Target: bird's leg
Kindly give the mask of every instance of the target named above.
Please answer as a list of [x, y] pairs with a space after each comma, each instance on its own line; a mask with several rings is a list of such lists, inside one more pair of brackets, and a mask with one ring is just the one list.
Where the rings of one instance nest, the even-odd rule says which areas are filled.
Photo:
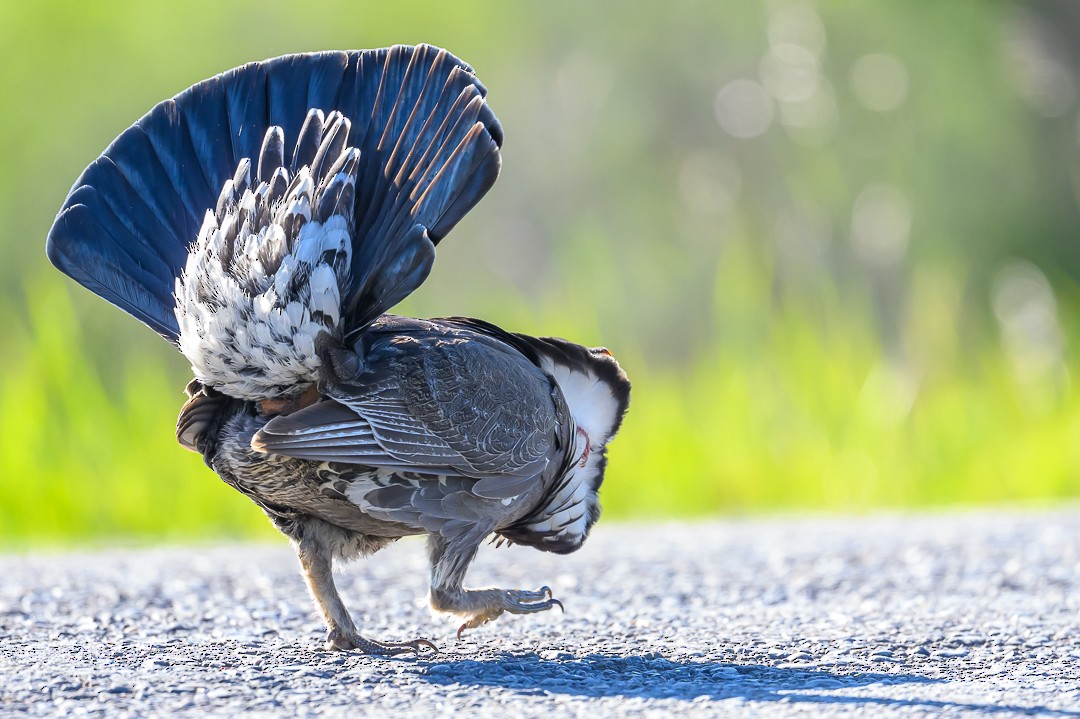
[[434, 610], [458, 615], [466, 620], [457, 631], [459, 640], [465, 630], [477, 627], [498, 617], [503, 613], [522, 614], [545, 611], [557, 606], [563, 610], [562, 602], [553, 598], [551, 590], [546, 586], [536, 590], [486, 589], [464, 589], [462, 585], [465, 574], [478, 549], [478, 542], [464, 542], [448, 541], [440, 535], [429, 535], [429, 552], [432, 568], [430, 603]]
[[[326, 648], [330, 650], [359, 650], [363, 653], [377, 655], [393, 655], [411, 652], [419, 654], [422, 648], [438, 652], [437, 646], [426, 640], [420, 639], [407, 642], [381, 642], [364, 638], [359, 633], [335, 586], [332, 574], [333, 556], [326, 544], [319, 541], [317, 531], [307, 531], [297, 544], [297, 552], [306, 582], [317, 607], [328, 629]], [[309, 525], [308, 529], [315, 529]]]

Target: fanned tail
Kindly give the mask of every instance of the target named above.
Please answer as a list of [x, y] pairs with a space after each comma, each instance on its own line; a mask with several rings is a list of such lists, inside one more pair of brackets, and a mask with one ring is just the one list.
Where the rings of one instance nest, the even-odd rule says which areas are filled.
[[[499, 169], [500, 125], [484, 100], [485, 90], [468, 66], [444, 50], [423, 45], [376, 50], [292, 55], [243, 66], [202, 82], [160, 104], [122, 134], [81, 174], [48, 233], [47, 253], [56, 266], [84, 286], [129, 313], [175, 343], [179, 335], [174, 290], [208, 213], [220, 215], [219, 198], [245, 158], [272, 189], [274, 168], [308, 166], [318, 179], [347, 147], [359, 149], [352, 200], [350, 271], [341, 295], [342, 331], [356, 331], [405, 297], [426, 278], [434, 258], [434, 247], [495, 182]], [[348, 121], [339, 126], [305, 127], [312, 119], [338, 118], [337, 112]], [[296, 147], [291, 157], [285, 157], [285, 147]]]
[[413, 291], [426, 278], [434, 258], [434, 247], [489, 189], [499, 174], [502, 130], [484, 99], [486, 91], [464, 65], [447, 66], [450, 56], [444, 51], [424, 45], [411, 55], [388, 58], [381, 82], [375, 90], [370, 121], [356, 136], [361, 155], [363, 183], [358, 188], [356, 203], [356, 238], [352, 267], [355, 291], [347, 305], [345, 326], [351, 331], [359, 330]]

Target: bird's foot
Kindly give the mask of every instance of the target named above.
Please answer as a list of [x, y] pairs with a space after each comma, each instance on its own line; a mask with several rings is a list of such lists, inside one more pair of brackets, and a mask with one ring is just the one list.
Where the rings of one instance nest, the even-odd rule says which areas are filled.
[[449, 612], [463, 617], [467, 620], [458, 628], [457, 636], [460, 640], [465, 630], [475, 628], [493, 620], [505, 612], [513, 614], [526, 614], [546, 611], [556, 606], [565, 611], [561, 602], [553, 598], [551, 589], [545, 586], [537, 590], [510, 590], [496, 589], [474, 590], [460, 590], [452, 592], [432, 590], [432, 604], [435, 610]]
[[383, 642], [364, 638], [354, 631], [345, 631], [338, 629], [331, 629], [328, 633], [326, 641], [326, 649], [333, 651], [346, 651], [357, 650], [365, 654], [380, 656], [393, 656], [410, 652], [418, 656], [422, 650], [428, 650], [434, 653], [438, 652], [437, 646], [425, 639], [420, 639], [404, 642]]

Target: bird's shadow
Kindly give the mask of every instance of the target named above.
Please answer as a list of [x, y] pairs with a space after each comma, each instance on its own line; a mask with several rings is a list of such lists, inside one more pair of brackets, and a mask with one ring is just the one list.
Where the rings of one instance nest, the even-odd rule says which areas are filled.
[[944, 681], [916, 674], [867, 672], [847, 674], [823, 670], [707, 661], [672, 661], [655, 654], [625, 657], [596, 654], [577, 656], [565, 654], [553, 659], [545, 659], [534, 653], [505, 653], [490, 659], [435, 660], [414, 665], [419, 678], [432, 684], [503, 688], [524, 695], [558, 695], [591, 698], [615, 697], [693, 701], [716, 701], [728, 699], [801, 703], [834, 703], [870, 707], [908, 707], [928, 709], [976, 711], [989, 714], [1012, 713], [1037, 713], [1049, 716], [1080, 717], [1080, 712], [1031, 706], [968, 703], [926, 698], [913, 691], [909, 699], [853, 694], [846, 691], [878, 684], [935, 684]]

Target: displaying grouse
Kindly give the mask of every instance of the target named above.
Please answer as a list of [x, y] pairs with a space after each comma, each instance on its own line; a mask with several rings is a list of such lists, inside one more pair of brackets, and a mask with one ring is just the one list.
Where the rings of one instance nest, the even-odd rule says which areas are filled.
[[223, 480], [253, 500], [295, 544], [306, 581], [328, 628], [327, 646], [384, 655], [435, 648], [429, 641], [384, 642], [362, 637], [337, 593], [331, 571], [333, 560], [370, 554], [401, 536], [427, 534], [430, 554], [432, 606], [463, 617], [460, 632], [508, 613], [540, 612], [561, 605], [548, 590], [464, 589], [463, 576], [487, 536], [562, 554], [579, 548], [599, 515], [597, 494], [605, 469], [605, 451], [628, 406], [630, 383], [608, 350], [508, 332], [486, 322], [470, 318], [414, 319], [386, 313], [424, 281], [435, 259], [435, 246], [494, 183], [499, 172], [502, 129], [485, 101], [486, 91], [468, 66], [444, 50], [422, 46], [291, 55], [243, 66], [204, 81], [160, 104], [119, 136], [75, 183], [48, 236], [48, 255], [58, 269], [143, 322], [181, 349], [195, 373], [176, 426], [179, 444], [198, 452]]

